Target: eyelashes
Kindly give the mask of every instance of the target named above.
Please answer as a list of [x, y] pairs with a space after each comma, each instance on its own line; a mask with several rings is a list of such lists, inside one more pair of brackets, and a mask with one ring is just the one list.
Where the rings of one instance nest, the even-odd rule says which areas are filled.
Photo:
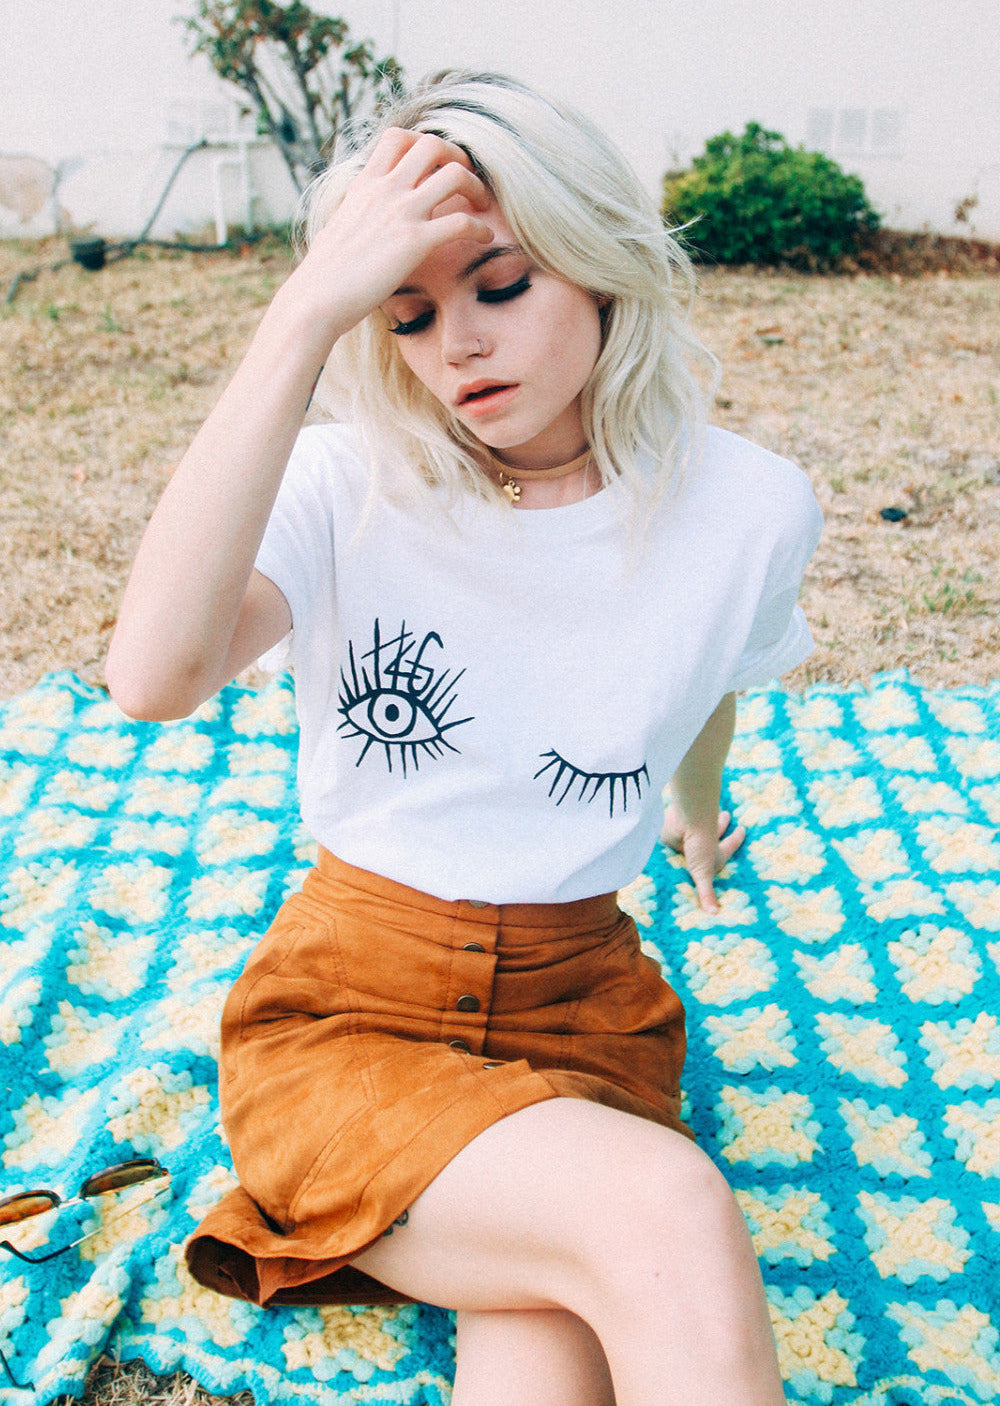
[[590, 773], [583, 771], [564, 759], [554, 749], [540, 755], [545, 764], [533, 775], [536, 780], [551, 771], [549, 793], [550, 798], [562, 787], [556, 802], [557, 807], [578, 786], [576, 801], [590, 804], [607, 788], [609, 818], [614, 816], [616, 803], [620, 799], [622, 812], [626, 813], [632, 787], [636, 803], [641, 799], [644, 781], [648, 786], [648, 771], [645, 764], [629, 772]]
[[407, 336], [421, 331], [430, 325], [433, 318], [433, 312], [429, 310], [408, 321], [401, 321], [389, 328], [390, 332], [398, 336]]
[[[526, 274], [514, 283], [495, 289], [480, 289], [477, 294], [477, 301], [486, 304], [499, 304], [512, 300], [530, 289], [530, 277]], [[398, 322], [388, 329], [396, 336], [406, 336], [418, 333], [430, 326], [434, 316], [433, 310], [429, 309], [412, 319]]]
[[501, 303], [508, 301], [527, 291], [531, 286], [529, 277], [526, 273], [522, 278], [511, 284], [501, 288], [493, 289], [482, 289], [478, 291], [477, 298], [479, 302], [488, 304]]

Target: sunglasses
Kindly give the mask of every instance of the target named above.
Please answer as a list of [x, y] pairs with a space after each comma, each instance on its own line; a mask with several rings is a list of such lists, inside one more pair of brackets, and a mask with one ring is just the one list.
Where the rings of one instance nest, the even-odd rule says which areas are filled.
[[[0, 1240], [0, 1247], [25, 1262], [35, 1264], [52, 1260], [98, 1234], [115, 1220], [123, 1218], [167, 1191], [171, 1174], [154, 1158], [139, 1158], [106, 1167], [87, 1177], [76, 1196], [65, 1200], [52, 1189], [37, 1189], [19, 1192], [0, 1200], [0, 1227], [19, 1224], [57, 1208], [81, 1204], [94, 1198], [152, 1180], [166, 1179], [165, 1184], [146, 1195], [133, 1200], [101, 1225], [53, 1251], [32, 1256], [17, 1248], [8, 1240]], [[30, 1383], [21, 1383], [15, 1378], [5, 1355], [0, 1349], [0, 1361], [7, 1377], [14, 1386], [23, 1390], [33, 1389]]]

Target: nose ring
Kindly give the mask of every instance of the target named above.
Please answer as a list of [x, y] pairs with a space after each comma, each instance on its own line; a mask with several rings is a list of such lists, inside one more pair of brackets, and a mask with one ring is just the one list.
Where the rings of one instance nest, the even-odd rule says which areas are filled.
[[478, 355], [482, 356], [485, 351], [484, 344], [482, 339], [478, 339]]

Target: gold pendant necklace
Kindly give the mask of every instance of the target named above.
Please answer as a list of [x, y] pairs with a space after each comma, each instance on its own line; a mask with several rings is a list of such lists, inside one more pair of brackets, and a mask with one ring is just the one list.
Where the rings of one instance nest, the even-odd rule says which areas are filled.
[[520, 485], [515, 478], [508, 476], [503, 470], [499, 471], [499, 480], [500, 486], [503, 491], [512, 505], [517, 503], [520, 499], [522, 490]]
[[499, 480], [499, 485], [513, 507], [521, 498], [522, 484], [534, 481], [553, 481], [570, 475], [586, 468], [589, 464], [591, 457], [591, 450], [588, 445], [584, 450], [568, 463], [547, 469], [517, 469], [512, 473], [509, 466], [505, 465], [494, 454], [490, 455], [491, 465]]

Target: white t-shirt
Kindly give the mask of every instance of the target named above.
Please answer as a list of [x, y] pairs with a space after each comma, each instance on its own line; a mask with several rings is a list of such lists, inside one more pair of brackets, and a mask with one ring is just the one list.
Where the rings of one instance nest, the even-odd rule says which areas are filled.
[[639, 560], [628, 553], [618, 484], [565, 508], [514, 511], [500, 520], [492, 506], [471, 499], [456, 510], [458, 526], [382, 501], [354, 541], [368, 482], [357, 432], [345, 425], [306, 428], [298, 439], [257, 559], [257, 569], [279, 586], [289, 605], [294, 626], [275, 662], [293, 666], [300, 733], [298, 776], [303, 821], [316, 840], [343, 860], [444, 899], [470, 898], [492, 903], [565, 901], [618, 889], [639, 874], [659, 836], [663, 788], [724, 693], [767, 681], [807, 657], [813, 642], [796, 600], [802, 573], [818, 539], [822, 519], [807, 478], [795, 465], [730, 433], [709, 428], [702, 459], [656, 516]]

